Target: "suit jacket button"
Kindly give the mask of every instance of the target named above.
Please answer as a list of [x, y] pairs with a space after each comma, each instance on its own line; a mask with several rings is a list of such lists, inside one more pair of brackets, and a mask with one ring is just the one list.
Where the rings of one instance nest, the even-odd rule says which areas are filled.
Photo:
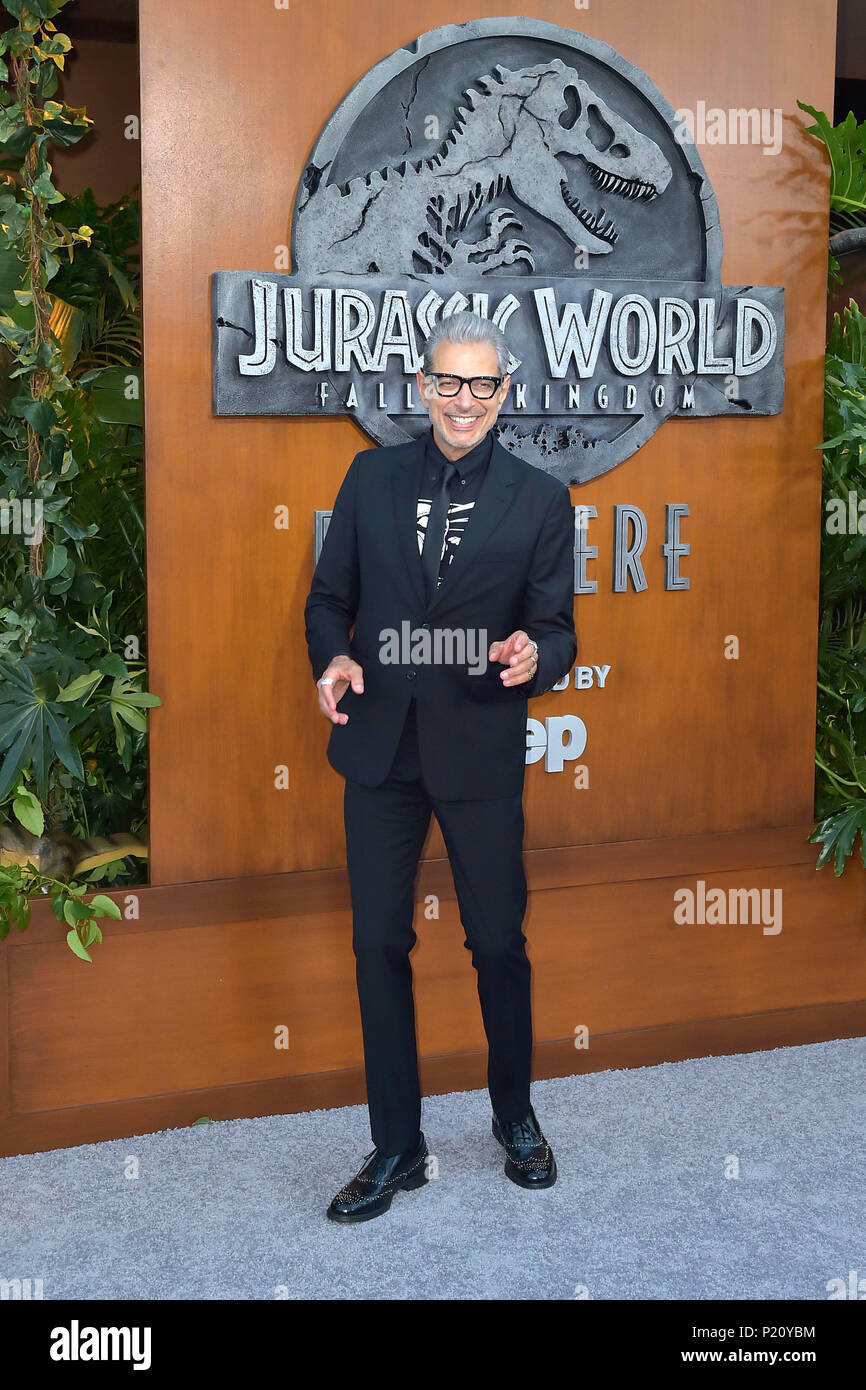
[[413, 671], [409, 671], [406, 676], [407, 680], [415, 680], [417, 673]]

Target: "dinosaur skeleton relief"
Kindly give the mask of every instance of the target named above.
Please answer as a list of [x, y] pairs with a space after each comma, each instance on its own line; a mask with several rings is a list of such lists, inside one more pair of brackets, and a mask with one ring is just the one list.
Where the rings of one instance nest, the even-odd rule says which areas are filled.
[[[527, 239], [511, 237], [502, 245], [504, 232], [522, 227], [518, 213], [505, 206], [486, 213], [487, 236], [470, 242], [460, 236], [473, 216], [504, 196], [533, 209], [561, 232], [575, 252], [583, 248], [589, 256], [610, 254], [619, 238], [614, 215], [599, 201], [599, 195], [649, 201], [666, 189], [673, 171], [657, 145], [609, 107], [572, 68], [558, 59], [514, 72], [499, 66], [465, 93], [466, 105], [459, 108], [452, 129], [438, 152], [413, 164], [409, 159], [339, 185], [320, 186], [313, 166], [306, 171], [305, 186], [314, 189], [298, 209], [296, 250], [298, 267], [306, 276], [324, 273], [484, 274], [522, 261], [535, 270], [533, 250]], [[562, 156], [573, 157], [572, 172], [562, 161]]]
[[776, 414], [784, 397], [784, 292], [775, 286], [721, 284], [722, 237], [716, 200], [695, 146], [685, 142], [676, 113], [646, 75], [607, 45], [577, 32], [523, 16], [443, 26], [384, 58], [346, 94], [315, 141], [299, 179], [286, 266], [275, 271], [216, 271], [212, 278], [214, 412], [218, 414], [349, 415], [379, 444], [403, 443], [428, 427], [413, 375], [435, 319], [466, 308], [493, 319], [509, 336], [512, 386], [495, 428], [502, 444], [568, 483], [592, 480], [632, 456], [670, 417]]

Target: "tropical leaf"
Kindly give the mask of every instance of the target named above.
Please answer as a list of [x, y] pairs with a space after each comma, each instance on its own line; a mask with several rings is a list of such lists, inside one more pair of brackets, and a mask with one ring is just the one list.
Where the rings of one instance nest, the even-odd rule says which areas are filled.
[[69, 947], [75, 955], [89, 963], [92, 963], [92, 959], [85, 947], [76, 929], [72, 927], [67, 933], [66, 939]]
[[798, 100], [797, 105], [813, 117], [816, 124], [805, 128], [806, 132], [822, 140], [828, 151], [831, 169], [830, 203], [832, 211], [861, 215], [866, 211], [866, 122], [858, 124], [853, 113], [849, 112], [844, 121], [834, 127], [824, 112]]
[[44, 800], [48, 797], [48, 774], [50, 759], [57, 758], [75, 777], [84, 778], [81, 756], [71, 737], [69, 720], [63, 706], [49, 698], [25, 663], [21, 663], [15, 679], [0, 689], [0, 750], [7, 750], [0, 769], [0, 801], [6, 798], [24, 768], [32, 763], [38, 795]]
[[820, 823], [809, 837], [812, 842], [822, 842], [823, 846], [816, 863], [816, 868], [820, 869], [833, 858], [834, 870], [837, 876], [842, 874], [846, 860], [853, 852], [856, 839], [859, 834], [863, 862], [866, 867], [866, 798], [847, 807], [836, 815], [828, 817]]
[[110, 367], [100, 372], [91, 383], [95, 410], [98, 417], [103, 423], [141, 425], [143, 421], [140, 372], [132, 372], [126, 367]]

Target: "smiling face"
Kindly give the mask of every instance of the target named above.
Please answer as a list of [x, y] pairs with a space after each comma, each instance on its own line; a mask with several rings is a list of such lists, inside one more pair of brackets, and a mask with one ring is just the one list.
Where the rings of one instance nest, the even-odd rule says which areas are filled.
[[[435, 442], [445, 456], [453, 461], [479, 444], [496, 420], [509, 388], [511, 377], [504, 377], [501, 386], [490, 399], [476, 399], [465, 381], [456, 397], [437, 396], [435, 380], [428, 380], [420, 370], [417, 374], [419, 390], [429, 412]], [[450, 373], [466, 378], [477, 376], [500, 376], [495, 348], [489, 343], [459, 344], [442, 341], [435, 347], [432, 371]]]

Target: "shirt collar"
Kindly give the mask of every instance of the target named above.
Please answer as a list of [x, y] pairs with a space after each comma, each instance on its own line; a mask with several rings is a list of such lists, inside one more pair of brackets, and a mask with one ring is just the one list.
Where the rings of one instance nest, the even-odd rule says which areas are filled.
[[[467, 479], [474, 476], [485, 468], [489, 462], [492, 453], [493, 433], [492, 428], [474, 448], [453, 462], [461, 479]], [[446, 457], [435, 443], [432, 426], [430, 426], [427, 436], [426, 458], [430, 462], [434, 462], [439, 468]]]

